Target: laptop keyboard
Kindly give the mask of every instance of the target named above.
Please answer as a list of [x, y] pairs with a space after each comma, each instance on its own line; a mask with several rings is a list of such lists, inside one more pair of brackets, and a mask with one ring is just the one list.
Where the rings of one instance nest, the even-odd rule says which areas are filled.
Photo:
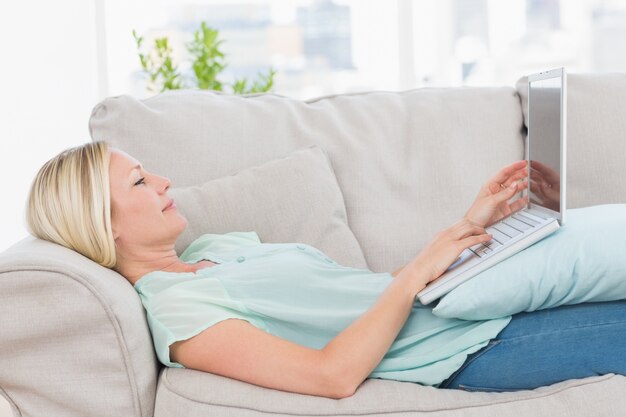
[[492, 234], [492, 239], [484, 243], [480, 243], [469, 248], [473, 252], [480, 257], [483, 257], [497, 248], [505, 244], [513, 238], [524, 233], [531, 232], [538, 226], [544, 223], [546, 219], [526, 212], [518, 212], [485, 229], [488, 233]]

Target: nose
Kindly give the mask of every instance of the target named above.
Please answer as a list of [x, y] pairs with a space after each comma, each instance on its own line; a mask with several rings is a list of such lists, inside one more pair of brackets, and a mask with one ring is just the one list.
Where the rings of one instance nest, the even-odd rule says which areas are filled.
[[162, 183], [161, 193], [165, 193], [170, 187], [171, 186], [171, 182], [169, 178], [165, 177], [161, 177]]

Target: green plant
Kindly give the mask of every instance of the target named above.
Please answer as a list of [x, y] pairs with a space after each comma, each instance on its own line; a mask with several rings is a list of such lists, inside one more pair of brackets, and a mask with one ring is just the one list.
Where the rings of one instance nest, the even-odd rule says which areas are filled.
[[178, 70], [178, 67], [174, 65], [171, 56], [172, 50], [169, 45], [167, 37], [159, 38], [155, 39], [155, 54], [141, 54], [141, 45], [144, 38], [137, 35], [134, 29], [132, 33], [136, 41], [140, 61], [143, 69], [148, 75], [150, 81], [147, 88], [151, 91], [156, 91], [155, 87], [161, 85], [160, 92], [182, 88], [181, 79], [181, 75]]
[[234, 94], [242, 94], [264, 92], [268, 91], [272, 88], [273, 84], [273, 78], [276, 73], [274, 69], [270, 68], [270, 73], [266, 76], [260, 73], [258, 75], [261, 81], [257, 81], [252, 85], [250, 89], [246, 90], [246, 85], [247, 81], [245, 78], [240, 80], [235, 80], [232, 86]]
[[[223, 91], [224, 84], [216, 78], [226, 68], [227, 64], [224, 60], [224, 53], [218, 48], [223, 41], [218, 39], [219, 31], [211, 28], [203, 21], [200, 28], [194, 32], [194, 39], [185, 45], [192, 59], [192, 67], [197, 88]], [[143, 70], [149, 78], [148, 90], [162, 92], [166, 90], [185, 88], [181, 83], [181, 76], [177, 66], [173, 65], [171, 54], [172, 50], [169, 46], [167, 37], [155, 39], [155, 52], [151, 54], [145, 54], [141, 52], [142, 37], [138, 37], [134, 29], [132, 33], [136, 41], [139, 57]], [[236, 79], [231, 86], [233, 93], [238, 94], [256, 93], [269, 91], [273, 86], [275, 70], [270, 67], [268, 75], [258, 74], [259, 79], [252, 84], [250, 88], [246, 88], [247, 79]]]
[[198, 31], [194, 32], [194, 40], [186, 45], [189, 52], [194, 59], [192, 65], [197, 81], [198, 88], [203, 89], [207, 89], [222, 90], [222, 83], [217, 80], [217, 75], [228, 65], [222, 61], [224, 55], [219, 49], [219, 45], [224, 41], [218, 40], [218, 31], [206, 26], [205, 22], [202, 22], [201, 27]]

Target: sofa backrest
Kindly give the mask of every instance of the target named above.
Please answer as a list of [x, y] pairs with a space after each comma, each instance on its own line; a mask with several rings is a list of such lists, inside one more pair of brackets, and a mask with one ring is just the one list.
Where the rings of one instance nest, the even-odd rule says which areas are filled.
[[328, 153], [345, 201], [349, 225], [360, 244], [369, 267], [375, 272], [392, 271], [414, 257], [435, 233], [457, 221], [469, 207], [481, 185], [501, 167], [524, 157], [524, 144], [522, 115], [519, 98], [514, 88], [428, 88], [399, 92], [373, 92], [337, 95], [302, 101], [273, 94], [261, 94], [242, 96], [202, 91], [171, 91], [143, 100], [122, 96], [108, 98], [94, 108], [89, 125], [92, 139], [105, 141], [125, 151], [142, 162], [146, 169], [170, 177], [173, 187], [199, 184], [289, 154], [297, 149], [316, 144]]

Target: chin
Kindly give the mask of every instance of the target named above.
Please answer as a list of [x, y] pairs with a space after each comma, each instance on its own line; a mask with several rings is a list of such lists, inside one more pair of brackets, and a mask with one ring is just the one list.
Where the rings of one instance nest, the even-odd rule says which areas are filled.
[[183, 216], [181, 215], [177, 216], [179, 217], [178, 228], [179, 228], [178, 232], [178, 236], [180, 236], [186, 228], [188, 224], [188, 220]]

